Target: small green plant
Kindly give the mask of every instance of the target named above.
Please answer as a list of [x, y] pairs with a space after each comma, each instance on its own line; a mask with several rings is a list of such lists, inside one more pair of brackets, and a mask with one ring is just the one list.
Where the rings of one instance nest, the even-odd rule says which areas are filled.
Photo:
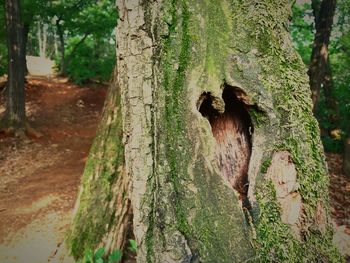
[[105, 248], [101, 247], [103, 248], [99, 248], [94, 254], [92, 250], [90, 249], [85, 252], [83, 259], [77, 262], [78, 263], [113, 263], [120, 262], [120, 261], [122, 257], [122, 253], [119, 249], [114, 251], [109, 255], [108, 259], [104, 259]]
[[130, 245], [129, 248], [131, 252], [136, 253], [137, 251], [137, 245], [135, 240], [130, 239], [129, 242]]
[[[105, 248], [101, 247], [94, 254], [92, 250], [90, 249], [86, 250], [83, 259], [77, 262], [78, 263], [113, 263], [120, 262], [122, 258], [122, 254], [121, 250], [118, 249], [112, 252], [108, 257], [108, 259], [105, 259], [104, 256], [105, 252]], [[137, 251], [137, 245], [135, 240], [130, 239], [129, 242], [129, 250], [134, 253], [138, 252]]]

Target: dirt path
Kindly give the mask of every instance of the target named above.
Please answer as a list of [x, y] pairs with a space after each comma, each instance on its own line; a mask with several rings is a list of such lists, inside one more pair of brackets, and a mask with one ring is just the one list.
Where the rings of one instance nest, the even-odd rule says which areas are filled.
[[343, 254], [346, 259], [346, 262], [350, 262], [350, 178], [345, 176], [342, 172], [342, 168], [343, 160], [341, 155], [337, 154], [330, 153], [326, 155], [329, 168], [330, 180], [330, 187], [329, 187], [331, 207], [331, 212], [334, 224], [334, 234], [333, 243], [338, 247], [339, 251]]
[[[48, 262], [62, 241], [64, 233], [70, 221], [71, 213], [76, 197], [78, 187], [88, 152], [95, 134], [106, 92], [106, 87], [86, 88], [81, 88], [61, 79], [29, 78], [27, 88], [27, 101], [26, 106], [29, 119], [33, 127], [45, 135], [41, 138], [30, 140], [22, 140], [14, 138], [7, 138], [0, 134], [0, 262]], [[0, 104], [4, 106], [2, 98], [0, 98]], [[0, 106], [0, 112], [5, 110]]]

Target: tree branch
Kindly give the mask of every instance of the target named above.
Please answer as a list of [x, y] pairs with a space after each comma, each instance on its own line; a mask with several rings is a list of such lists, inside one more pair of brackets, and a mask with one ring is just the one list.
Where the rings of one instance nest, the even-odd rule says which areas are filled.
[[73, 56], [75, 52], [76, 52], [78, 48], [85, 40], [91, 33], [90, 32], [86, 32], [84, 36], [80, 40], [74, 47], [72, 51], [67, 58], [66, 63], [67, 65], [70, 61], [74, 56]]

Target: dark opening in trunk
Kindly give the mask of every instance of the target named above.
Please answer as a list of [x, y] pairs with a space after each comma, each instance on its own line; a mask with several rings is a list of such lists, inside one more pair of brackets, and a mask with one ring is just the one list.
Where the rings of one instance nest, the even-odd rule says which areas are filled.
[[239, 192], [244, 207], [248, 207], [247, 193], [249, 184], [247, 175], [251, 151], [251, 134], [253, 130], [251, 120], [245, 104], [237, 97], [236, 88], [225, 86], [223, 91], [222, 98], [225, 103], [225, 109], [223, 113], [219, 113], [213, 106], [213, 96], [209, 93], [203, 93], [200, 99], [202, 102], [200, 105], [199, 110], [203, 116], [207, 118], [211, 125], [213, 135], [216, 140], [216, 153], [219, 167], [220, 167], [222, 176], [230, 183], [233, 188]]

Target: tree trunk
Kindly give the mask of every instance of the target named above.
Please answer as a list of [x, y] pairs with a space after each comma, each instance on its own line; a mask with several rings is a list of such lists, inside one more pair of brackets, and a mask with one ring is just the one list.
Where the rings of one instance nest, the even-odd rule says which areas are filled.
[[332, 237], [328, 198], [328, 180], [317, 121], [313, 118], [308, 82], [302, 60], [293, 49], [287, 27], [291, 9], [288, 1], [201, 1], [195, 0], [161, 1], [132, 1], [118, 0], [120, 20], [117, 28], [118, 42], [116, 72], [99, 131], [85, 169], [73, 223], [66, 242], [75, 258], [81, 258], [85, 250], [105, 245], [108, 251], [123, 247], [127, 236], [134, 237], [138, 245], [137, 262], [243, 262], [247, 261], [270, 262], [297, 261], [302, 258], [306, 262], [329, 262], [342, 261], [331, 243]]
[[315, 19], [315, 27], [316, 31], [313, 46], [311, 58], [308, 72], [310, 81], [310, 85], [312, 93], [313, 111], [316, 112], [317, 106], [320, 96], [321, 85], [324, 84], [325, 80], [328, 70], [328, 48], [331, 31], [333, 23], [333, 19], [335, 11], [336, 5], [336, 0], [322, 0], [320, 5], [320, 1], [314, 0], [312, 2], [313, 11]]
[[328, 58], [328, 60], [325, 77], [323, 82], [323, 86], [325, 101], [325, 103], [328, 109], [328, 120], [331, 125], [331, 126], [328, 132], [332, 132], [330, 131], [336, 128], [337, 122], [339, 118], [339, 115], [338, 106], [333, 94], [333, 89], [334, 91], [333, 84], [332, 72], [331, 70], [330, 61]]
[[37, 36], [38, 40], [39, 52], [39, 56], [42, 57], [42, 52], [43, 54], [42, 47], [42, 43], [43, 39], [42, 41], [41, 25], [40, 21], [38, 21], [37, 24]]
[[47, 38], [47, 33], [48, 25], [44, 23], [43, 25], [39, 20], [38, 22], [38, 30], [37, 34], [39, 47], [39, 56], [42, 58], [46, 58], [46, 54]]
[[344, 148], [343, 170], [346, 176], [349, 177], [350, 177], [350, 128], [349, 130], [345, 141]]
[[25, 127], [26, 116], [25, 113], [25, 94], [24, 85], [25, 63], [25, 41], [24, 37], [26, 33], [21, 19], [19, 0], [5, 0], [6, 23], [8, 54], [8, 79], [6, 91], [6, 110], [1, 121], [1, 128], [11, 131], [23, 131]]
[[60, 46], [60, 57], [61, 55], [60, 63], [60, 67], [59, 74], [61, 75], [65, 74], [65, 51], [64, 34], [63, 29], [59, 22], [62, 21], [58, 19], [57, 21], [56, 19], [56, 23], [57, 33], [59, 38]]
[[46, 58], [47, 41], [47, 32], [48, 26], [47, 24], [43, 24], [43, 25], [42, 29], [43, 27], [42, 35], [43, 33], [42, 49], [42, 54], [40, 56], [44, 58]]
[[56, 33], [54, 31], [53, 35], [54, 47], [54, 53], [55, 59], [58, 55], [58, 46]]
[[23, 61], [24, 67], [24, 74], [26, 75], [28, 74], [28, 70], [27, 63], [26, 59], [28, 38], [30, 27], [29, 23], [24, 23], [23, 38], [23, 48], [22, 50], [24, 54], [23, 53], [24, 63]]

